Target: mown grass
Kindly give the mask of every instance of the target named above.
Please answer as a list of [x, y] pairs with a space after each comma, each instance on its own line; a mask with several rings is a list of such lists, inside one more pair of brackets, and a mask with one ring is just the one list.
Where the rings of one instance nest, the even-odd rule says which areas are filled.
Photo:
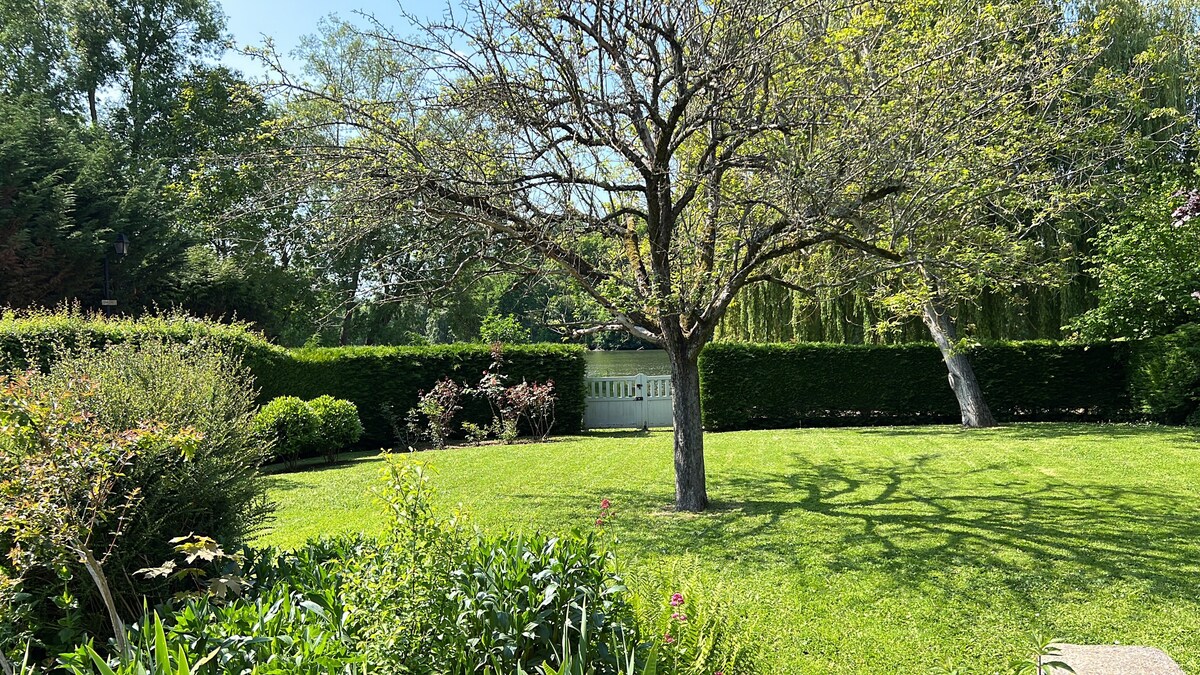
[[[674, 513], [669, 432], [593, 434], [544, 444], [453, 449], [406, 456], [434, 466], [441, 499], [448, 507], [461, 502], [481, 527], [556, 530], [592, 526], [600, 498], [611, 498], [620, 512], [614, 531], [622, 558], [633, 573], [680, 560], [695, 560], [701, 573], [751, 617], [756, 629], [745, 639], [762, 643], [770, 673], [924, 673], [947, 660], [974, 672], [991, 672], [1017, 653], [1030, 630], [1080, 643], [1144, 644], [1163, 648], [1190, 672], [1200, 672], [1200, 440], [1190, 430], [1130, 426], [1024, 425], [981, 431], [942, 427], [771, 431], [710, 434], [706, 442], [711, 511], [697, 516]], [[381, 460], [362, 456], [341, 465], [278, 476], [272, 494], [280, 505], [277, 520], [261, 541], [288, 547], [324, 533], [379, 530], [382, 517], [371, 499]]]

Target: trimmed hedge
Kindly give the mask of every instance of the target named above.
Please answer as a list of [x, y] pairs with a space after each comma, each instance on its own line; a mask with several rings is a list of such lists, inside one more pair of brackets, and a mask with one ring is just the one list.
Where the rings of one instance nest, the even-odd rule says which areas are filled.
[[[721, 430], [867, 424], [950, 423], [962, 420], [940, 353], [934, 345], [748, 344], [714, 343], [703, 351], [700, 361], [704, 423], [706, 430]], [[969, 354], [993, 414], [1001, 421], [1108, 420], [1129, 418], [1128, 378], [1129, 346], [1125, 343], [1080, 344], [1039, 342], [989, 344], [972, 348]]]
[[170, 314], [133, 319], [117, 318], [110, 319], [100, 314], [86, 314], [73, 310], [16, 312], [10, 310], [0, 313], [0, 370], [21, 369], [33, 367], [46, 371], [60, 350], [70, 351], [82, 347], [102, 348], [110, 344], [137, 343], [149, 340], [188, 342], [202, 340], [242, 359], [251, 370], [268, 366], [274, 361], [286, 358], [286, 350], [270, 343], [246, 324], [235, 323], [227, 324], [193, 318], [183, 314]]
[[1130, 364], [1130, 391], [1135, 412], [1152, 420], [1170, 424], [1182, 424], [1197, 411], [1200, 391], [1200, 324], [1190, 324], [1181, 327], [1171, 334], [1147, 339], [1139, 343]]
[[[388, 409], [402, 425], [404, 414], [416, 405], [419, 391], [427, 390], [445, 376], [474, 386], [492, 361], [490, 347], [481, 343], [411, 347], [356, 347], [301, 349], [289, 351], [289, 358], [257, 372], [263, 398], [293, 394], [307, 400], [325, 394], [352, 401], [357, 405], [364, 427], [364, 440], [374, 444], [390, 443], [393, 439]], [[585, 374], [584, 347], [576, 345], [535, 344], [506, 346], [503, 353], [506, 362], [502, 370], [510, 385], [526, 380], [553, 380], [558, 394], [556, 433], [575, 433], [581, 429], [585, 401], [584, 380]], [[486, 424], [492, 420], [485, 401], [464, 398], [458, 420]]]
[[[185, 342], [203, 340], [241, 357], [254, 375], [262, 404], [280, 396], [294, 396], [308, 400], [327, 394], [356, 404], [364, 426], [363, 444], [390, 446], [394, 440], [385, 405], [400, 419], [416, 404], [418, 391], [427, 389], [444, 376], [474, 385], [491, 363], [491, 351], [488, 345], [469, 344], [410, 347], [350, 347], [289, 350], [276, 346], [243, 324], [224, 324], [177, 315], [131, 319], [108, 319], [102, 316], [62, 310], [54, 312], [6, 312], [0, 315], [0, 371], [35, 367], [46, 370], [57, 352], [83, 346], [103, 347], [108, 344], [161, 340]], [[576, 345], [533, 344], [504, 347], [506, 383], [553, 380], [558, 394], [556, 433], [575, 433], [581, 429], [584, 405], [584, 347]], [[490, 422], [490, 413], [483, 401], [466, 401], [459, 421]]]

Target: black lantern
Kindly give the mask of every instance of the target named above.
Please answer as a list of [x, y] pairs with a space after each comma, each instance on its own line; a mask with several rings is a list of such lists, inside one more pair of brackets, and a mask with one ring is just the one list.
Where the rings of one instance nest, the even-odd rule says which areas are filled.
[[[103, 297], [101, 302], [102, 308], [105, 314], [111, 316], [113, 309], [117, 304], [116, 300], [112, 296], [110, 268], [110, 251], [105, 251], [103, 270], [104, 274]], [[118, 258], [125, 257], [128, 253], [130, 240], [125, 234], [119, 233], [114, 241], [113, 248]]]

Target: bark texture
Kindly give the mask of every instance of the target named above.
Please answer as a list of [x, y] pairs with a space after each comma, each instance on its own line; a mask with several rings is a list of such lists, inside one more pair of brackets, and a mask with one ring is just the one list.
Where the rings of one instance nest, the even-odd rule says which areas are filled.
[[669, 350], [668, 354], [671, 363], [673, 395], [674, 459], [676, 482], [676, 508], [682, 511], [697, 512], [705, 510], [709, 504], [706, 489], [698, 362], [697, 358], [685, 349]]
[[923, 319], [940, 351], [947, 367], [949, 384], [957, 399], [961, 412], [963, 426], [969, 428], [995, 427], [996, 423], [987, 404], [977, 378], [966, 354], [957, 347], [958, 336], [956, 328], [948, 313], [935, 300], [925, 304]]

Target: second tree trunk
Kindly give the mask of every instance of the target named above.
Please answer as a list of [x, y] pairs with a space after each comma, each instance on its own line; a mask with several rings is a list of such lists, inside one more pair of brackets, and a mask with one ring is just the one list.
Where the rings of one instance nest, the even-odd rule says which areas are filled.
[[978, 428], [995, 426], [996, 423], [984, 398], [983, 393], [970, 362], [963, 350], [959, 348], [956, 328], [948, 313], [939, 307], [938, 303], [932, 301], [925, 304], [923, 319], [942, 355], [948, 371], [949, 384], [957, 399], [961, 412], [963, 427]]

